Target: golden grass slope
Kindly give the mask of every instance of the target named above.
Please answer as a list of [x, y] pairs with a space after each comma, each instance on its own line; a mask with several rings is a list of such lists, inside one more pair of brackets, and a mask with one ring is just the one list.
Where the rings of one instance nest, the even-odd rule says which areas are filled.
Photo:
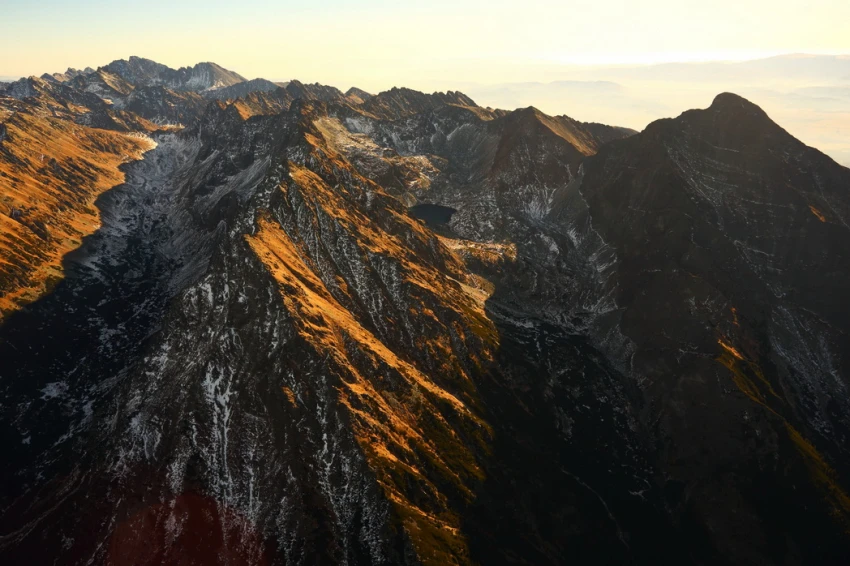
[[93, 203], [101, 193], [123, 182], [124, 174], [118, 169], [121, 164], [141, 158], [144, 152], [155, 147], [150, 139], [110, 131], [93, 129], [43, 114], [37, 115], [18, 103], [5, 105], [0, 100], [0, 121], [5, 131], [5, 139], [0, 142], [0, 323], [12, 312], [36, 299], [49, 290], [63, 275], [61, 262], [64, 255], [79, 246], [83, 237], [99, 228], [99, 212]]
[[[471, 558], [461, 527], [458, 506], [473, 499], [475, 486], [485, 478], [479, 459], [488, 452], [492, 431], [481, 415], [470, 361], [479, 368], [488, 361], [497, 345], [497, 334], [483, 307], [488, 294], [477, 279], [468, 277], [462, 261], [416, 220], [390, 207], [382, 211], [383, 221], [377, 222], [347, 201], [347, 190], [328, 183], [335, 170], [355, 171], [315, 133], [305, 136], [316, 160], [311, 168], [289, 162], [289, 177], [280, 187], [286, 202], [300, 202], [299, 216], [326, 217], [355, 237], [362, 254], [389, 256], [399, 263], [411, 304], [408, 315], [421, 334], [412, 350], [394, 346], [349, 306], [356, 303], [351, 284], [338, 275], [334, 281], [325, 280], [306, 243], [310, 237], [266, 210], [259, 215], [257, 232], [245, 239], [279, 285], [279, 293], [301, 337], [324, 357], [340, 378], [339, 401], [349, 414], [354, 435], [423, 564], [466, 564]], [[438, 246], [441, 265], [417, 257], [406, 242], [412, 239]], [[380, 193], [376, 198], [391, 200], [378, 186], [358, 177], [357, 181]], [[452, 332], [464, 343], [462, 355], [450, 337]]]

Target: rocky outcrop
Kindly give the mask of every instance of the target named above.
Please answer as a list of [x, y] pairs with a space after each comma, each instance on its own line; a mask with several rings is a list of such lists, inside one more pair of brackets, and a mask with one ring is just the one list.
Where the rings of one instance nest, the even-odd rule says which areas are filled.
[[44, 73], [40, 78], [46, 81], [61, 83], [67, 82], [79, 77], [83, 77], [91, 74], [96, 71], [90, 67], [81, 70], [79, 69], [69, 68], [63, 73]]
[[356, 104], [361, 104], [373, 96], [372, 94], [365, 91], [356, 87], [352, 87], [347, 91], [345, 92], [345, 96], [349, 99]]
[[155, 123], [166, 125], [183, 126], [194, 124], [206, 106], [206, 101], [198, 94], [191, 92], [177, 92], [162, 86], [138, 87], [122, 102], [121, 108]]
[[134, 90], [135, 86], [121, 78], [120, 76], [112, 74], [104, 70], [100, 70], [87, 74], [82, 74], [70, 79], [69, 84], [79, 90], [96, 94], [102, 98], [112, 100], [119, 99], [128, 95]]
[[253, 93], [271, 92], [280, 88], [279, 84], [263, 79], [253, 79], [217, 89], [204, 92], [206, 98], [221, 100], [231, 100], [246, 97]]
[[376, 95], [367, 97], [362, 104], [362, 109], [366, 112], [382, 119], [395, 120], [427, 112], [447, 105], [468, 106], [473, 107], [477, 106], [473, 100], [459, 92], [452, 92], [427, 94], [405, 88], [394, 88]]
[[246, 81], [243, 77], [216, 64], [208, 62], [198, 64], [192, 67], [185, 67], [176, 70], [147, 59], [132, 56], [127, 60], [116, 60], [101, 69], [109, 72], [136, 86], [164, 86], [174, 90], [198, 92], [227, 87]]

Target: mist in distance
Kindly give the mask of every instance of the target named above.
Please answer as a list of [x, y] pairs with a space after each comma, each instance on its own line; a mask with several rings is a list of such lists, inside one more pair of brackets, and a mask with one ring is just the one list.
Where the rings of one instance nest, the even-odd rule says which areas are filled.
[[[578, 65], [526, 59], [506, 60], [491, 68], [486, 62], [459, 58], [447, 64], [440, 74], [424, 61], [417, 77], [406, 82], [378, 84], [352, 77], [320, 81], [345, 91], [353, 85], [375, 93], [392, 85], [409, 87], [428, 92], [439, 90], [459, 90], [469, 95], [480, 105], [511, 110], [531, 106], [551, 115], [567, 115], [576, 120], [628, 127], [639, 131], [657, 119], [674, 117], [689, 109], [708, 107], [719, 92], [732, 92], [750, 100], [765, 110], [772, 119], [801, 141], [824, 152], [842, 165], [850, 167], [850, 55], [790, 54], [742, 61], [675, 62], [655, 64], [616, 65]], [[274, 81], [294, 79], [310, 82], [316, 77], [293, 76], [285, 66], [262, 77]], [[0, 82], [11, 82], [19, 76], [0, 76]], [[465, 74], [472, 79], [458, 79], [471, 67], [478, 72]], [[237, 65], [230, 69], [253, 78]], [[505, 77], [504, 82], [493, 82], [491, 77]], [[65, 69], [52, 68], [41, 71], [53, 72]]]
[[532, 106], [550, 114], [565, 114], [575, 119], [624, 126], [639, 130], [656, 119], [676, 116], [687, 109], [707, 107], [719, 92], [734, 92], [762, 107], [770, 117], [803, 142], [822, 151], [843, 165], [850, 166], [850, 55], [784, 55], [763, 59], [739, 62], [698, 62], [627, 66], [568, 66], [545, 69], [550, 81], [510, 82], [498, 84], [469, 83], [457, 86], [482, 105], [509, 109]]

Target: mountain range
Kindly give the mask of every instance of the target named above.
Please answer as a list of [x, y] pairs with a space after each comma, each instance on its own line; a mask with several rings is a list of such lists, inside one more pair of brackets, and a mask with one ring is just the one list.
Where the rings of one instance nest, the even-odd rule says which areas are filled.
[[729, 90], [755, 101], [794, 136], [819, 149], [843, 165], [850, 164], [850, 57], [838, 55], [813, 55], [795, 54], [744, 61], [720, 61], [639, 65], [569, 65], [563, 64], [527, 65], [528, 71], [521, 73], [522, 81], [487, 84], [466, 83], [455, 84], [480, 103], [505, 108], [523, 107], [531, 104], [546, 112], [567, 112], [585, 119], [605, 120], [640, 129], [661, 117], [673, 115], [682, 109], [706, 105], [718, 92]]
[[845, 564], [850, 554], [850, 296], [850, 170], [791, 136], [754, 103], [722, 92], [707, 107], [653, 122], [642, 131], [545, 114], [533, 107], [509, 111], [480, 106], [460, 91], [428, 94], [400, 87], [378, 93], [313, 84], [246, 79], [211, 62], [177, 70], [133, 56], [101, 67], [20, 79], [0, 87], [0, 430], [6, 457], [0, 465], [0, 560], [6, 564], [767, 564]]

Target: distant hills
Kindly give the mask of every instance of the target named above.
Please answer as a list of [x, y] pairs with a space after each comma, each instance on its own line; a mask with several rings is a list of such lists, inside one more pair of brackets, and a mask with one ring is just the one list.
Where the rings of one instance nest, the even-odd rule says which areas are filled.
[[483, 85], [461, 85], [464, 90], [485, 105], [511, 108], [533, 104], [550, 113], [568, 112], [583, 119], [622, 124], [639, 130], [658, 118], [676, 113], [682, 108], [702, 106], [721, 90], [731, 90], [756, 101], [796, 136], [826, 152], [840, 162], [850, 166], [850, 56], [812, 55], [786, 55], [743, 62], [702, 62], [615, 66], [563, 66], [547, 65], [541, 73], [558, 80]]
[[[553, 80], [492, 84], [456, 84], [485, 106], [510, 109], [533, 105], [550, 114], [568, 113], [587, 121], [620, 124], [639, 130], [651, 121], [674, 113], [684, 107], [699, 107], [721, 90], [732, 90], [757, 101], [799, 138], [823, 150], [845, 165], [850, 165], [850, 72], [850, 56], [793, 54], [739, 62], [698, 62], [608, 66], [543, 65], [540, 74]], [[157, 74], [157, 63], [136, 56], [110, 63], [102, 69], [114, 74], [120, 68], [141, 78], [150, 73], [156, 79], [142, 80], [139, 84], [148, 86], [159, 84], [177, 90], [206, 91], [209, 98], [227, 99], [242, 96], [250, 92], [271, 91], [277, 86], [285, 86], [285, 82], [257, 78], [249, 81], [212, 63], [203, 63], [185, 69], [170, 69], [164, 74]], [[41, 75], [46, 79], [64, 80], [95, 70], [90, 67], [82, 70], [69, 69], [61, 73]], [[15, 81], [17, 77], [0, 77], [0, 83]], [[369, 94], [353, 86], [348, 93], [358, 91]]]

